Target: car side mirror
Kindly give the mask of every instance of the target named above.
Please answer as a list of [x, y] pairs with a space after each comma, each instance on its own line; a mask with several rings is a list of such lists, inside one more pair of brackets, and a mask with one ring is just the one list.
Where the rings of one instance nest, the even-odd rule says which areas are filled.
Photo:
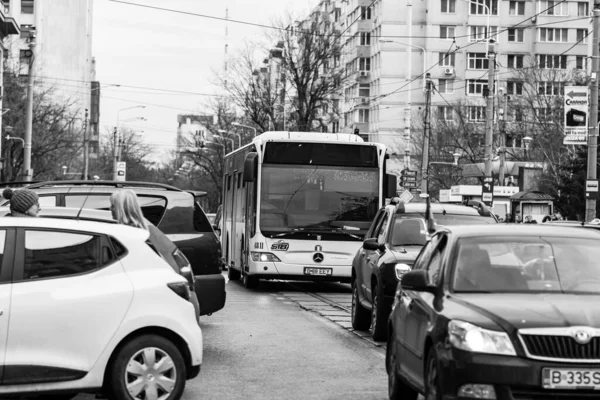
[[429, 277], [427, 271], [419, 269], [421, 270], [412, 270], [404, 274], [400, 283], [403, 290], [410, 290], [420, 292], [427, 292], [434, 293], [435, 288], [429, 284]]
[[400, 263], [395, 265], [395, 274], [398, 281], [401, 282], [404, 275], [412, 270], [412, 269], [409, 265]]
[[375, 251], [379, 250], [381, 251], [386, 247], [382, 244], [379, 244], [376, 238], [370, 238], [372, 239], [368, 239], [363, 242], [363, 248], [366, 250], [370, 250]]

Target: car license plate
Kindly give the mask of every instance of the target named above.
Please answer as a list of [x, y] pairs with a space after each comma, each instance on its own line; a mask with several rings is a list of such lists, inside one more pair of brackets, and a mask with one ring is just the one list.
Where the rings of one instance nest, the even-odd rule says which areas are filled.
[[542, 374], [542, 384], [544, 388], [551, 389], [587, 389], [600, 390], [600, 369], [562, 369], [544, 368]]
[[332, 274], [332, 268], [321, 268], [309, 267], [305, 267], [304, 270], [304, 274], [307, 275], [327, 276], [331, 276]]

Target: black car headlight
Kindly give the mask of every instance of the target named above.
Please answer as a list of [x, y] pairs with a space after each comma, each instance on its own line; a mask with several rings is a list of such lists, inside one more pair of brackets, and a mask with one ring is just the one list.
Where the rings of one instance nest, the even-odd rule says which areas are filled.
[[516, 356], [516, 352], [510, 338], [506, 332], [488, 330], [464, 321], [455, 320], [451, 320], [448, 325], [449, 342], [456, 348], [470, 352], [494, 354], [512, 356]]

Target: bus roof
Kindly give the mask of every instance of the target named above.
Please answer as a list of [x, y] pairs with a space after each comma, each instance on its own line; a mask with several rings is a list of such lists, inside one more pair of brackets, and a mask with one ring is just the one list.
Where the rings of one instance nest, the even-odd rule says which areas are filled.
[[364, 142], [364, 140], [358, 135], [346, 133], [334, 133], [312, 132], [299, 132], [277, 131], [272, 131], [270, 132], [265, 132], [259, 135], [255, 139], [255, 141], [280, 140], [289, 140], [293, 141], [304, 140], [314, 141], [335, 142], [342, 142], [353, 143]]

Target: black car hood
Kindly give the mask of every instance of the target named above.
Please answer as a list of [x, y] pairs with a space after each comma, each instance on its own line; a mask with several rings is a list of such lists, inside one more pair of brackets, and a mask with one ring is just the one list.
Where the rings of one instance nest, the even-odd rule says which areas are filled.
[[600, 301], [600, 295], [583, 295], [554, 293], [536, 294], [519, 294], [515, 293], [495, 294], [470, 294], [462, 293], [452, 295], [451, 299], [469, 309], [491, 320], [504, 330], [509, 332], [524, 328], [583, 326], [600, 328], [600, 313], [598, 313], [598, 305]]
[[397, 262], [409, 262], [412, 264], [420, 252], [423, 246], [396, 246], [391, 248], [392, 253], [396, 259]]

